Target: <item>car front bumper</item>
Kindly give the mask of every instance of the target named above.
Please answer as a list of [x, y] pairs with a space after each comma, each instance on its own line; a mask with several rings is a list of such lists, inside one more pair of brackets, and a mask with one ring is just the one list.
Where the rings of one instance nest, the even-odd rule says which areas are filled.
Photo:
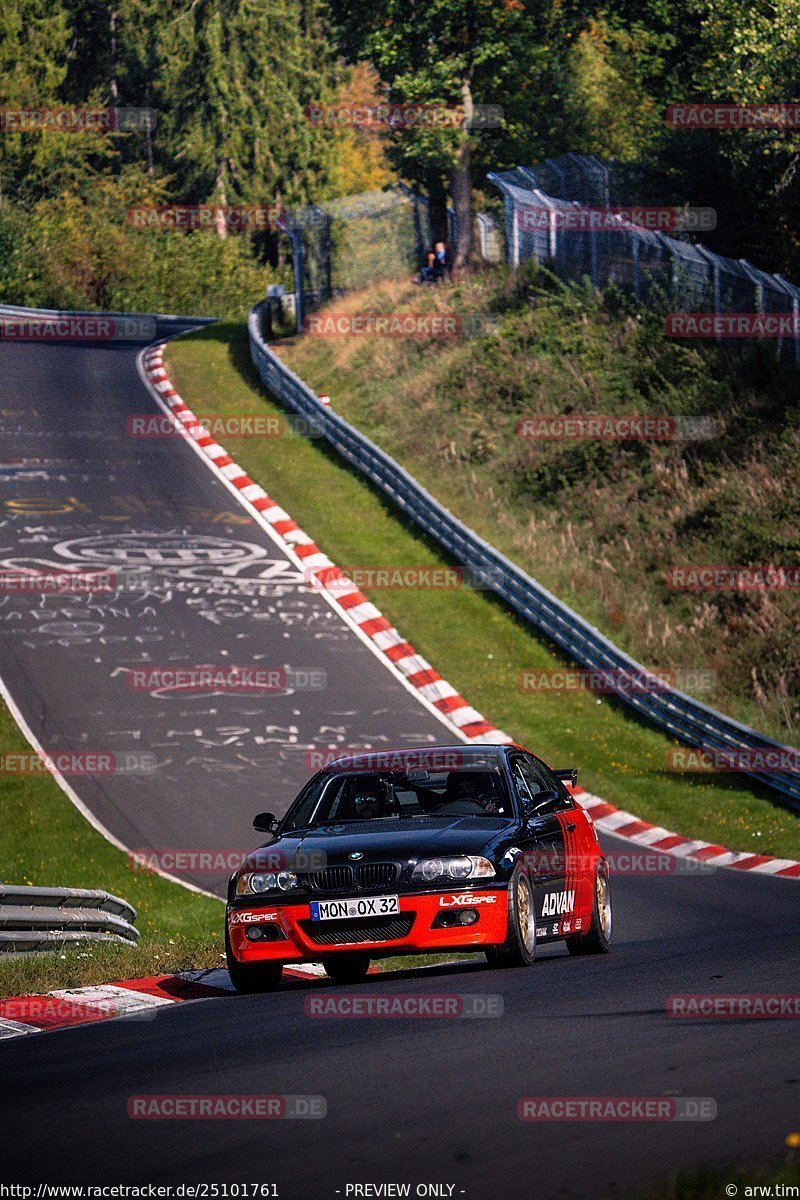
[[[308, 961], [335, 954], [359, 952], [374, 957], [399, 954], [439, 952], [451, 950], [478, 950], [485, 946], [503, 944], [507, 931], [507, 891], [503, 886], [399, 896], [399, 913], [383, 918], [311, 921], [310, 901], [269, 903], [259, 898], [240, 898], [228, 905], [226, 918], [231, 949], [236, 960], [243, 963]], [[474, 924], [460, 924], [456, 917], [468, 911], [475, 914]], [[255, 941], [246, 931], [259, 929]]]

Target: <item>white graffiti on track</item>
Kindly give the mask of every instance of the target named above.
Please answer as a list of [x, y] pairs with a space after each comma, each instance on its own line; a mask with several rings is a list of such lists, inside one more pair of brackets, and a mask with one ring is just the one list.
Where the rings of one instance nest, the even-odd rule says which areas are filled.
[[124, 578], [136, 581], [141, 574], [162, 573], [171, 578], [208, 581], [215, 580], [249, 579], [303, 583], [303, 575], [284, 558], [270, 558], [266, 548], [255, 543], [195, 534], [187, 531], [164, 532], [134, 532], [78, 538], [60, 542], [53, 546], [53, 553], [63, 559], [115, 569]]
[[[218, 626], [234, 621], [272, 622], [284, 627], [326, 626], [328, 637], [338, 623], [330, 607], [309, 593], [302, 573], [283, 558], [270, 556], [267, 548], [254, 543], [190, 533], [184, 530], [80, 537], [50, 542], [48, 527], [28, 527], [28, 541], [50, 543], [41, 556], [16, 556], [8, 546], [0, 550], [0, 570], [31, 575], [57, 575], [61, 578], [92, 571], [102, 572], [106, 588], [110, 580], [113, 591], [106, 599], [100, 592], [69, 596], [74, 603], [83, 605], [84, 611], [74, 619], [122, 622], [156, 616], [157, 608], [179, 598], [200, 618]], [[46, 613], [52, 614], [61, 597], [55, 592], [34, 597]], [[15, 608], [27, 608], [19, 602], [27, 593], [17, 593]]]

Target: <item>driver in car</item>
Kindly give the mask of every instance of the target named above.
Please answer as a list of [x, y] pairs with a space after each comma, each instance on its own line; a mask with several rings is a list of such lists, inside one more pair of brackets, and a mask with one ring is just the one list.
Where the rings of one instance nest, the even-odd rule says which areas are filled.
[[500, 810], [493, 792], [491, 777], [487, 772], [473, 771], [450, 772], [447, 782], [447, 803], [462, 801], [471, 801], [481, 807], [487, 815], [498, 815]]
[[353, 807], [357, 818], [366, 820], [375, 818], [381, 816], [381, 804], [378, 795], [367, 793], [358, 794], [353, 797]]

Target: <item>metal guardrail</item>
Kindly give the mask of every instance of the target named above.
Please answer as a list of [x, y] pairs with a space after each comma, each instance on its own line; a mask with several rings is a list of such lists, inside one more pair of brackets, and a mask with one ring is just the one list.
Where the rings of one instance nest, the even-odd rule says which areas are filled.
[[[588, 622], [455, 517], [393, 459], [331, 409], [323, 406], [313, 391], [272, 352], [262, 336], [263, 302], [250, 311], [248, 326], [251, 357], [266, 387], [286, 406], [300, 415], [349, 463], [385, 493], [420, 528], [439, 543], [448, 555], [501, 599], [519, 616], [539, 630], [580, 666], [593, 670], [622, 673], [644, 680], [653, 675], [617, 647]], [[615, 693], [641, 717], [688, 745], [722, 750], [769, 752], [795, 765], [799, 751], [762, 735], [675, 689], [659, 683], [657, 689], [620, 687]], [[742, 771], [779, 793], [784, 803], [800, 813], [800, 775], [795, 771], [754, 770]]]
[[57, 310], [0, 303], [0, 316], [19, 316], [35, 318], [96, 317], [127, 319], [139, 319], [148, 318], [159, 322], [198, 325], [204, 325], [218, 322], [219, 317], [198, 317], [169, 314], [132, 312], [117, 312], [98, 310]]
[[109, 942], [136, 945], [140, 935], [134, 924], [137, 911], [125, 901], [104, 891], [79, 889], [0, 885], [0, 953], [38, 952], [55, 949], [67, 944]]

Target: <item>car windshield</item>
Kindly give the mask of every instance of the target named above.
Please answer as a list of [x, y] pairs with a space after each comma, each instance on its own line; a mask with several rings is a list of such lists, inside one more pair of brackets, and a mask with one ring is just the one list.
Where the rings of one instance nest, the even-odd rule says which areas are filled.
[[316, 779], [300, 797], [287, 816], [283, 829], [287, 830], [360, 821], [396, 822], [405, 818], [488, 817], [509, 817], [513, 814], [498, 766], [436, 771], [419, 770], [382, 772], [336, 771]]

